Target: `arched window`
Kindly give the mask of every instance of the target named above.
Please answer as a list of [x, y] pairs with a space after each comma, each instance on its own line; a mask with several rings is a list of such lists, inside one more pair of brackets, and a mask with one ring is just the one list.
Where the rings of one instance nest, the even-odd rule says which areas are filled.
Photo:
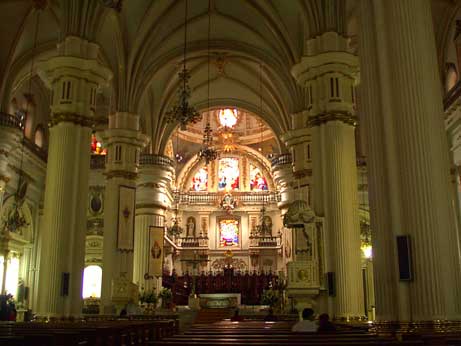
[[45, 138], [43, 127], [40, 125], [38, 125], [35, 131], [34, 138], [34, 142], [38, 147], [43, 148], [45, 140], [44, 136]]
[[191, 183], [190, 190], [193, 191], [207, 191], [208, 183], [208, 172], [207, 167], [201, 167], [193, 177]]
[[218, 190], [222, 191], [239, 190], [239, 160], [236, 158], [223, 158], [219, 160], [218, 173]]
[[82, 296], [84, 298], [100, 298], [101, 294], [102, 276], [102, 270], [100, 266], [94, 265], [90, 265], [84, 269], [83, 285]]
[[260, 169], [254, 165], [250, 164], [250, 190], [253, 191], [264, 191], [268, 190], [268, 186], [266, 178], [263, 175]]

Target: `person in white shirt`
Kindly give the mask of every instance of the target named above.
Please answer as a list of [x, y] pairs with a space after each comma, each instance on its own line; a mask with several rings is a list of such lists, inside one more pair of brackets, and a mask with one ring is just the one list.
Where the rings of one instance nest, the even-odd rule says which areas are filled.
[[305, 308], [302, 313], [302, 318], [304, 319], [300, 321], [295, 324], [292, 328], [292, 332], [316, 332], [318, 327], [318, 326], [314, 319], [314, 313], [313, 309], [309, 308]]

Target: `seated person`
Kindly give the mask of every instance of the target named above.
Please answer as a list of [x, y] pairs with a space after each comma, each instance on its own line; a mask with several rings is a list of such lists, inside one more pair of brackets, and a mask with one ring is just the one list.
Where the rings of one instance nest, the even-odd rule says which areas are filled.
[[277, 316], [275, 316], [272, 308], [270, 308], [267, 315], [265, 316], [264, 320], [267, 321], [277, 321]]
[[329, 315], [326, 313], [324, 313], [319, 316], [319, 326], [317, 330], [319, 333], [328, 332], [332, 332], [336, 331], [336, 328], [333, 323], [329, 321]]
[[234, 315], [231, 317], [231, 321], [234, 322], [239, 322], [244, 320], [244, 318], [243, 317], [239, 315], [239, 309], [237, 309], [234, 311]]
[[314, 313], [313, 309], [309, 308], [305, 308], [302, 313], [302, 317], [303, 319], [295, 324], [292, 328], [292, 332], [313, 332], [317, 331], [317, 325], [314, 319]]

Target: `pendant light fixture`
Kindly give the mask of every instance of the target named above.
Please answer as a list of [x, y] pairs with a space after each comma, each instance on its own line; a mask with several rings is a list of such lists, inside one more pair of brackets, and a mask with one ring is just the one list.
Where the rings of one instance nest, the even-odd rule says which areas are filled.
[[210, 50], [211, 28], [211, 0], [209, 0], [208, 5], [208, 28], [207, 51], [207, 76], [208, 80], [207, 85], [207, 119], [206, 124], [204, 130], [203, 138], [202, 147], [198, 154], [199, 158], [204, 160], [207, 165], [218, 158], [218, 154], [217, 150], [213, 147], [213, 135], [210, 122], [210, 111], [211, 113], [210, 104]]
[[[262, 195], [263, 200], [262, 205], [260, 212], [260, 217], [259, 224], [256, 228], [257, 232], [261, 237], [267, 235], [270, 231], [269, 227], [265, 224], [266, 213], [266, 209], [265, 205], [266, 195]], [[262, 112], [263, 104], [263, 100], [262, 69], [262, 62], [259, 65], [259, 85], [260, 99], [259, 112], [259, 116], [262, 117], [263, 111]], [[261, 118], [260, 123], [260, 150], [261, 154], [263, 154], [262, 150], [263, 134], [263, 122]]]
[[191, 96], [191, 90], [188, 82], [191, 77], [186, 65], [187, 43], [187, 33], [188, 11], [188, 0], [185, 0], [185, 10], [184, 33], [183, 67], [181, 72], [178, 73], [180, 85], [178, 92], [178, 98], [177, 102], [173, 107], [173, 108], [166, 112], [166, 121], [169, 123], [178, 122], [182, 131], [186, 130], [189, 123], [196, 123], [201, 120], [202, 116], [195, 108], [189, 104], [190, 94]]
[[22, 133], [21, 144], [20, 163], [18, 173], [19, 175], [16, 190], [14, 194], [12, 208], [8, 213], [3, 221], [2, 230], [6, 232], [16, 233], [21, 235], [24, 228], [30, 225], [23, 214], [22, 209], [27, 191], [28, 183], [24, 175], [23, 167], [24, 163], [25, 135], [25, 125], [28, 115], [29, 117], [30, 106], [33, 102], [32, 93], [32, 80], [35, 61], [35, 52], [37, 47], [40, 17], [40, 12], [46, 8], [46, 2], [36, 1], [34, 6], [36, 13], [36, 18], [30, 70], [29, 75], [28, 93], [23, 95], [26, 99], [26, 108], [18, 110], [15, 115], [17, 122]]

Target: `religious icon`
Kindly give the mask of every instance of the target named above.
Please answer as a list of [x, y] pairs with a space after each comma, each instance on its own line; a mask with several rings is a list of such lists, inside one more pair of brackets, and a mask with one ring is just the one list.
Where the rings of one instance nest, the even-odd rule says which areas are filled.
[[154, 244], [151, 249], [151, 254], [152, 258], [157, 259], [159, 259], [161, 257], [162, 251], [160, 246], [158, 242], [156, 241], [155, 240]]

